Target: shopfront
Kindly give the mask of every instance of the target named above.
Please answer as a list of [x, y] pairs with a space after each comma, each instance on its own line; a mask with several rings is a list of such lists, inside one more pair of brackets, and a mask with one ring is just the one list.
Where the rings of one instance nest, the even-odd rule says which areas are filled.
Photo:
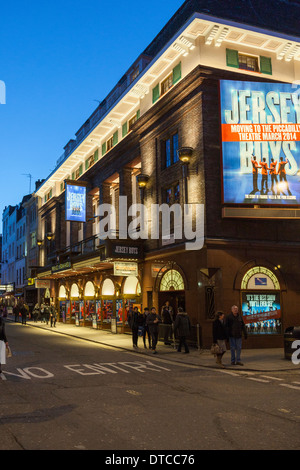
[[66, 289], [64, 285], [61, 285], [59, 288], [58, 300], [59, 304], [58, 303], [59, 313], [59, 321], [63, 322], [64, 323], [68, 322], [69, 324], [70, 316], [70, 302], [67, 298], [67, 293]]
[[124, 332], [129, 332], [131, 331], [128, 324], [128, 315], [129, 311], [134, 309], [136, 306], [140, 312], [143, 313], [142, 310], [141, 287], [139, 280], [136, 276], [129, 276], [124, 278], [122, 290], [122, 300], [121, 298], [122, 305], [122, 309], [123, 315], [121, 319], [119, 316], [119, 324]]
[[84, 315], [84, 304], [83, 300], [80, 299], [80, 295], [79, 286], [75, 283], [73, 283], [71, 287], [70, 294], [70, 312], [69, 321], [66, 321], [72, 324], [76, 324], [77, 326], [81, 326], [83, 325]]
[[93, 283], [94, 282], [89, 281], [85, 284], [84, 291], [84, 315], [83, 322], [84, 326], [88, 326], [91, 327], [97, 325], [96, 312], [95, 287]]

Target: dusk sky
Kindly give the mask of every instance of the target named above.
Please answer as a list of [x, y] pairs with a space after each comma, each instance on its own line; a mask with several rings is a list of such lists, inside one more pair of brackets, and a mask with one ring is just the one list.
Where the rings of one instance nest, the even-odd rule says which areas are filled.
[[1, 177], [0, 209], [2, 230], [2, 213], [5, 206], [19, 204], [30, 188], [28, 174], [32, 176], [31, 193], [36, 180], [46, 178], [54, 168], [57, 160], [63, 154], [63, 148], [90, 115], [104, 98], [182, 4], [185, 0], [152, 0], [146, 4], [137, 0], [108, 2], [100, 0], [89, 0], [85, 3], [78, 0], [54, 0], [50, 2], [34, 0], [16, 0], [12, 2], [3, 2], [1, 6], [0, 50], [0, 80], [6, 84], [6, 104], [0, 104], [0, 143]]

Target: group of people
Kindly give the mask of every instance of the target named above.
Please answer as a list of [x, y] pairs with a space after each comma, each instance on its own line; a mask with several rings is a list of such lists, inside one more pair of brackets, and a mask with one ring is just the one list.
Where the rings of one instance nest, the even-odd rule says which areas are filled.
[[242, 334], [246, 340], [247, 338], [247, 330], [244, 322], [240, 314], [236, 305], [233, 305], [230, 313], [226, 318], [224, 312], [217, 312], [216, 317], [213, 323], [213, 329], [212, 333], [213, 337], [213, 344], [218, 346], [218, 350], [216, 353], [216, 361], [219, 366], [223, 367], [222, 358], [227, 349], [226, 342], [229, 341], [229, 343], [231, 354], [231, 365], [244, 365], [241, 361], [242, 339]]
[[185, 353], [189, 353], [187, 338], [190, 334], [191, 326], [190, 319], [185, 311], [179, 306], [177, 315], [175, 315], [173, 309], [167, 300], [161, 311], [161, 315], [157, 314], [155, 307], [150, 308], [146, 307], [143, 313], [139, 312], [138, 307], [134, 307], [128, 314], [128, 324], [132, 331], [133, 348], [138, 348], [138, 338], [140, 335], [143, 339], [144, 346], [146, 349], [146, 337], [148, 337], [149, 349], [151, 349], [153, 354], [157, 354], [157, 349], [156, 351], [159, 333], [159, 324], [163, 325], [164, 344], [169, 345], [171, 344], [170, 339], [172, 335], [177, 333], [179, 340], [177, 351], [181, 352], [182, 347], [184, 347]]
[[[40, 307], [38, 303], [34, 307], [32, 313], [32, 317], [34, 322], [40, 321], [48, 325], [50, 320], [51, 327], [56, 327], [57, 314], [56, 310], [53, 304], [51, 305], [41, 304]], [[29, 309], [28, 305], [23, 302], [20, 302], [13, 307], [13, 311], [15, 320], [15, 323], [19, 321], [20, 316], [22, 320], [22, 324], [26, 324], [27, 318], [29, 314]]]
[[[280, 193], [284, 194], [283, 188], [279, 189], [277, 185], [278, 181], [277, 175], [278, 175], [280, 183], [284, 182], [287, 191], [289, 195], [291, 195], [286, 176], [286, 171], [285, 166], [289, 163], [287, 159], [285, 161], [281, 156], [278, 165], [278, 170], [277, 167], [277, 161], [274, 161], [274, 158], [271, 158], [270, 166], [269, 167], [265, 157], [259, 163], [256, 159], [256, 156], [252, 155], [251, 164], [252, 162], [253, 185], [253, 189], [252, 193], [259, 192], [260, 190], [261, 194], [266, 194], [269, 192], [268, 183], [268, 171], [271, 178], [271, 191], [275, 196], [275, 189], [280, 195]], [[258, 169], [261, 169], [261, 188], [259, 191], [258, 185]]]

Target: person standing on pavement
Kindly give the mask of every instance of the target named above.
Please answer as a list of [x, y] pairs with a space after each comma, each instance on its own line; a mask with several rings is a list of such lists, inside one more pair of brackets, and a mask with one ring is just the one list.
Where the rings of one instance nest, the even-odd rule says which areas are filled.
[[156, 312], [156, 310], [153, 306], [150, 313], [147, 318], [147, 323], [151, 337], [151, 346], [152, 352], [153, 354], [157, 354], [156, 348], [158, 340], [158, 331], [159, 323], [161, 323], [161, 319], [159, 315]]
[[18, 304], [16, 304], [13, 308], [13, 310], [15, 322], [18, 322], [19, 312], [20, 314], [20, 309]]
[[51, 327], [55, 327], [56, 325], [56, 310], [54, 305], [51, 305], [50, 308], [50, 325]]
[[6, 363], [6, 349], [8, 346], [8, 341], [6, 335], [5, 326], [5, 322], [2, 316], [0, 318], [0, 376], [3, 377], [2, 374], [2, 365], [5, 365]]
[[162, 307], [161, 314], [164, 332], [164, 343], [165, 345], [169, 345], [171, 344], [170, 339], [172, 334], [173, 316], [173, 308], [170, 306], [169, 301], [166, 301], [165, 305]]
[[139, 318], [139, 312], [137, 307], [134, 307], [134, 309], [129, 311], [128, 318], [128, 324], [132, 331], [132, 334], [133, 348], [137, 348], [138, 346], [138, 338]]
[[217, 358], [216, 361], [219, 366], [224, 367], [222, 363], [222, 358], [226, 351], [227, 350], [226, 345], [226, 340], [228, 340], [228, 337], [225, 325], [225, 316], [224, 312], [217, 312], [216, 317], [213, 323], [213, 327], [212, 331], [213, 337], [213, 343], [218, 345], [220, 349], [220, 353], [216, 354]]
[[244, 338], [247, 339], [247, 333], [245, 325], [243, 320], [238, 311], [238, 307], [234, 304], [231, 309], [231, 313], [226, 317], [225, 324], [227, 330], [227, 334], [228, 334], [231, 353], [231, 365], [244, 365], [241, 361], [242, 338], [242, 334], [244, 334]]
[[27, 316], [27, 309], [24, 303], [21, 306], [20, 311], [22, 319], [22, 324], [25, 324], [26, 326]]
[[183, 345], [185, 349], [185, 353], [189, 353], [189, 349], [187, 343], [187, 338], [190, 334], [191, 329], [191, 325], [190, 320], [188, 314], [184, 311], [182, 307], [180, 307], [179, 306], [177, 315], [174, 324], [174, 335], [178, 330], [179, 344], [177, 351], [180, 352]]
[[147, 306], [144, 310], [144, 328], [143, 339], [145, 349], [146, 347], [146, 336], [148, 336], [149, 348], [150, 350], [151, 348], [151, 336], [149, 331], [149, 327], [147, 324], [147, 318], [149, 314], [149, 309]]

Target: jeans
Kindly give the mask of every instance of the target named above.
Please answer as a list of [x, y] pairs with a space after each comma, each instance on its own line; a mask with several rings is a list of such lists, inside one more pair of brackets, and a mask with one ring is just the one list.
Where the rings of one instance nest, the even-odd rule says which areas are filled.
[[241, 351], [242, 347], [242, 337], [239, 338], [229, 337], [229, 341], [231, 353], [231, 363], [240, 362]]

